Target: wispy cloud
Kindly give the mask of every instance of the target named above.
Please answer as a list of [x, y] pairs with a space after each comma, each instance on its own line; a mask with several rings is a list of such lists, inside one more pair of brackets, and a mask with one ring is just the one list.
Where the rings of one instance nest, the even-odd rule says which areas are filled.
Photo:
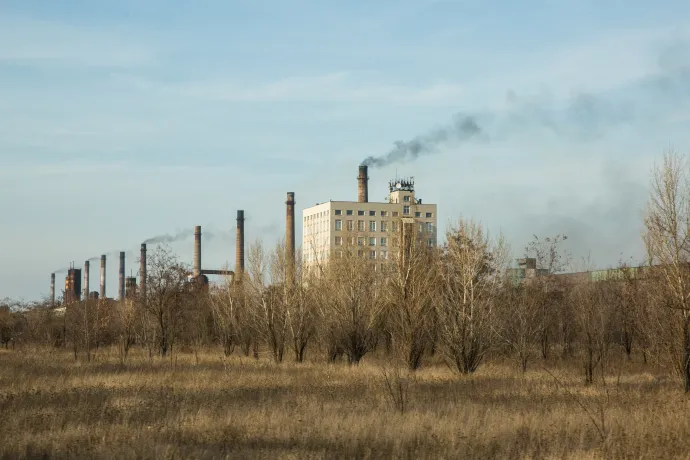
[[128, 38], [126, 30], [103, 27], [76, 26], [61, 22], [42, 20], [28, 17], [3, 14], [0, 18], [0, 42], [9, 45], [0, 47], [0, 62], [16, 62], [36, 64], [54, 64], [96, 67], [128, 68], [150, 64], [155, 55], [152, 47]]
[[128, 164], [124, 162], [108, 163], [96, 163], [70, 162], [66, 163], [41, 164], [31, 163], [0, 165], [0, 177], [10, 178], [37, 179], [55, 177], [75, 178], [79, 176], [88, 176], [126, 171], [128, 168]]

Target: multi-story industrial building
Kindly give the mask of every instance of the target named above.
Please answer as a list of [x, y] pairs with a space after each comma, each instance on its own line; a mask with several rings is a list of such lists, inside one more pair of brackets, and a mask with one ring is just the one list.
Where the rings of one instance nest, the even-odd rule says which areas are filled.
[[305, 266], [310, 267], [325, 261], [330, 257], [341, 255], [344, 247], [356, 247], [358, 255], [377, 261], [374, 267], [378, 268], [390, 258], [402, 234], [412, 231], [425, 245], [437, 246], [437, 205], [424, 203], [415, 194], [413, 179], [397, 179], [390, 182], [387, 202], [368, 202], [368, 171], [366, 166], [360, 166], [358, 180], [358, 201], [330, 201], [318, 204], [303, 211], [303, 230], [302, 253]]

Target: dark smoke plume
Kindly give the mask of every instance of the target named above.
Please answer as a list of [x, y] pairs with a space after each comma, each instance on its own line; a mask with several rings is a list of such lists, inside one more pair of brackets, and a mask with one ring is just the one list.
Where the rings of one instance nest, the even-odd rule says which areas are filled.
[[427, 134], [419, 136], [407, 142], [399, 141], [395, 141], [395, 147], [385, 155], [377, 157], [371, 156], [362, 161], [362, 165], [373, 167], [382, 167], [390, 164], [414, 160], [422, 155], [428, 155], [437, 152], [439, 145], [450, 141], [464, 141], [468, 140], [482, 132], [481, 128], [474, 117], [465, 115], [456, 115], [452, 124], [444, 127], [438, 128]]
[[[181, 241], [191, 237], [194, 235], [194, 228], [180, 231], [172, 235], [171, 234], [159, 235], [148, 239], [143, 242], [145, 244], [170, 243]], [[202, 231], [202, 240], [210, 240], [216, 236], [216, 234], [209, 231]]]

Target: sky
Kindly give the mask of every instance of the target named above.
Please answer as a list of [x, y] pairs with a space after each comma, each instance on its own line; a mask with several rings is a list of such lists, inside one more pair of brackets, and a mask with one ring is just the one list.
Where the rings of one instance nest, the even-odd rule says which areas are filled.
[[[297, 239], [301, 242], [301, 209], [328, 200], [357, 200], [357, 167], [366, 157], [386, 156], [398, 141], [422, 140], [432, 143], [422, 156], [370, 169], [370, 201], [385, 199], [388, 180], [398, 176], [415, 176], [417, 197], [438, 205], [440, 231], [460, 218], [477, 219], [495, 235], [502, 231], [518, 258], [533, 236], [568, 235], [567, 246], [575, 261], [589, 258], [596, 267], [614, 266], [622, 259], [643, 260], [642, 215], [651, 168], [667, 149], [690, 150], [690, 2], [621, 0], [477, 1], [466, 0], [278, 1], [3, 0], [0, 9], [0, 296], [33, 300], [48, 295], [50, 273], [108, 253], [108, 296], [116, 296], [117, 251], [127, 251], [127, 273], [136, 274], [139, 244], [163, 233], [189, 235], [170, 245], [184, 263], [192, 263], [192, 226], [203, 226], [205, 268], [233, 267], [236, 210], [245, 209], [247, 245], [259, 238], [271, 246], [284, 236], [285, 192], [295, 192], [297, 204]], [[479, 129], [473, 136], [434, 136], [461, 116], [473, 119]], [[60, 289], [65, 273], [57, 272]]]

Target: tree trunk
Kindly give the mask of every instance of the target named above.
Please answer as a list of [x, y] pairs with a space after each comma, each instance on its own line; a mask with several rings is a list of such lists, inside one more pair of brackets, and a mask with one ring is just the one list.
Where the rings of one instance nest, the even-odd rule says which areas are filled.
[[686, 393], [690, 392], [690, 314], [686, 314], [684, 319], [683, 330], [683, 379], [685, 382], [685, 391]]

